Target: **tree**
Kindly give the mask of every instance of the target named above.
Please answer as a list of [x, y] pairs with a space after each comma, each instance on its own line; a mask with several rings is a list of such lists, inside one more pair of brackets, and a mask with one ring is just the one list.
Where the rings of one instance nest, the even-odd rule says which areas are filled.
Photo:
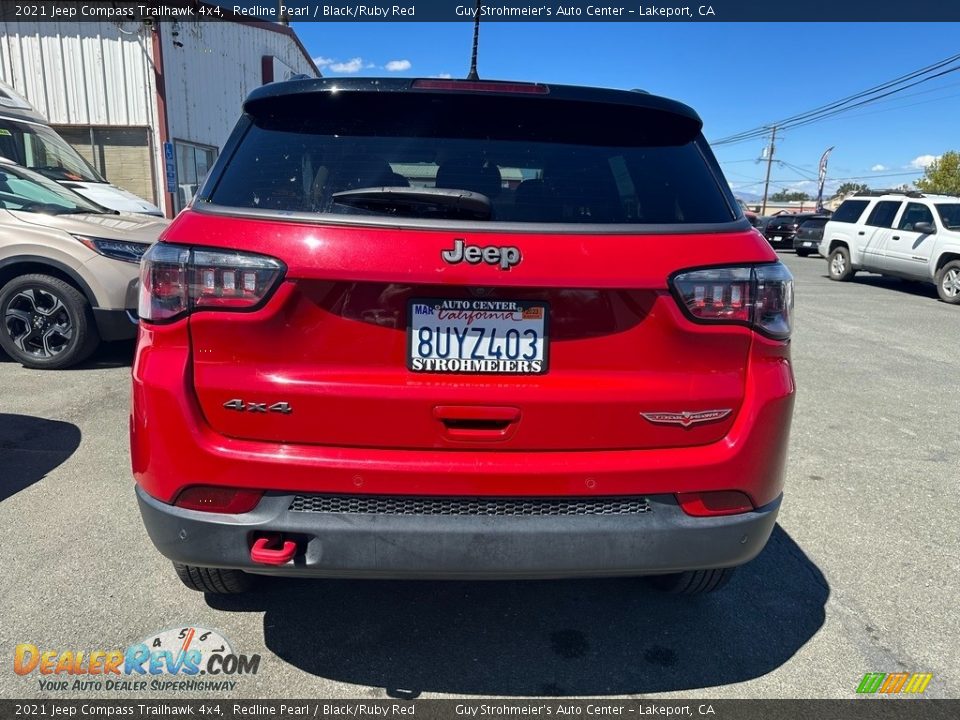
[[916, 187], [924, 193], [960, 195], [960, 152], [950, 151], [945, 153], [925, 168], [924, 177], [916, 181]]
[[869, 191], [870, 188], [864, 183], [844, 182], [837, 189], [833, 196], [835, 198], [840, 198], [860, 192]]
[[774, 202], [803, 201], [807, 201], [812, 199], [805, 193], [800, 191], [793, 191], [781, 190], [771, 195], [769, 199]]

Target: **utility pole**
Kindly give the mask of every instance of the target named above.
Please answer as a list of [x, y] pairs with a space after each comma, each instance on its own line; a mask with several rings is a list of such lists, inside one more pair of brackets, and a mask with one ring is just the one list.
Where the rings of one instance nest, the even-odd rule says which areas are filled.
[[767, 164], [763, 198], [761, 211], [761, 215], [765, 215], [766, 213], [769, 186], [772, 163], [775, 149], [776, 126], [773, 126], [767, 156]]

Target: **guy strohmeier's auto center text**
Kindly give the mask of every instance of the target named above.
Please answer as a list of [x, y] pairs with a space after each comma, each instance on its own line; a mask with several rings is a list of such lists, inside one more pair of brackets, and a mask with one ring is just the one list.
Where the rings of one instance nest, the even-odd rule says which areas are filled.
[[[272, 3], [266, 2], [235, 4], [201, 4], [196, 6], [161, 2], [106, 2], [99, 0], [84, 2], [52, 2], [48, 0], [10, 3], [3, 14], [10, 19], [39, 20], [67, 20], [162, 21], [213, 20], [246, 17], [253, 19], [303, 21], [385, 19], [451, 20], [476, 18], [478, 10], [475, 4], [468, 2], [443, 7], [436, 2], [364, 3], [338, 3], [308, 2]], [[596, 4], [579, 0], [546, 4], [524, 4], [509, 0], [482, 3], [479, 12], [481, 18], [508, 20], [578, 19], [665, 20], [718, 20], [718, 9], [711, 5]]]

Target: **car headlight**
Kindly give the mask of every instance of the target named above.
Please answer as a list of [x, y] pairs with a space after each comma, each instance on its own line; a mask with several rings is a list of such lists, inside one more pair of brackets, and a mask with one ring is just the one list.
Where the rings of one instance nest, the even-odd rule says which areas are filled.
[[139, 263], [142, 257], [149, 248], [150, 244], [79, 235], [73, 235], [76, 239], [95, 252], [109, 258], [134, 263]]

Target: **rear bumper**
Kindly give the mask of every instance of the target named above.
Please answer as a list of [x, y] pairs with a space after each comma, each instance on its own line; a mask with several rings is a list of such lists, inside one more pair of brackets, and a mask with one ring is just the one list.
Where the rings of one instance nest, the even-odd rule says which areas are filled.
[[133, 339], [137, 334], [138, 322], [135, 310], [111, 310], [95, 308], [93, 310], [99, 336], [104, 341], [108, 342]]
[[820, 239], [816, 238], [796, 236], [793, 241], [793, 245], [794, 249], [807, 250], [814, 252], [819, 252]]
[[[765, 234], [765, 237], [772, 247], [787, 247], [792, 248], [796, 235], [794, 231], [781, 231], [783, 232], [772, 231], [768, 229]], [[780, 238], [779, 240], [775, 240], [774, 238]]]
[[[234, 568], [262, 574], [334, 577], [409, 578], [531, 578], [659, 574], [696, 569], [739, 566], [756, 556], [766, 544], [775, 523], [782, 496], [751, 513], [701, 519], [685, 515], [670, 495], [648, 496], [649, 511], [618, 515], [501, 516], [479, 515], [405, 515], [290, 511], [293, 494], [266, 495], [255, 510], [237, 516], [184, 510], [155, 500], [137, 486], [137, 495], [145, 526], [158, 551], [175, 562], [204, 567]], [[294, 559], [281, 566], [260, 565], [250, 559], [250, 549], [256, 534], [277, 532], [299, 543]]]

